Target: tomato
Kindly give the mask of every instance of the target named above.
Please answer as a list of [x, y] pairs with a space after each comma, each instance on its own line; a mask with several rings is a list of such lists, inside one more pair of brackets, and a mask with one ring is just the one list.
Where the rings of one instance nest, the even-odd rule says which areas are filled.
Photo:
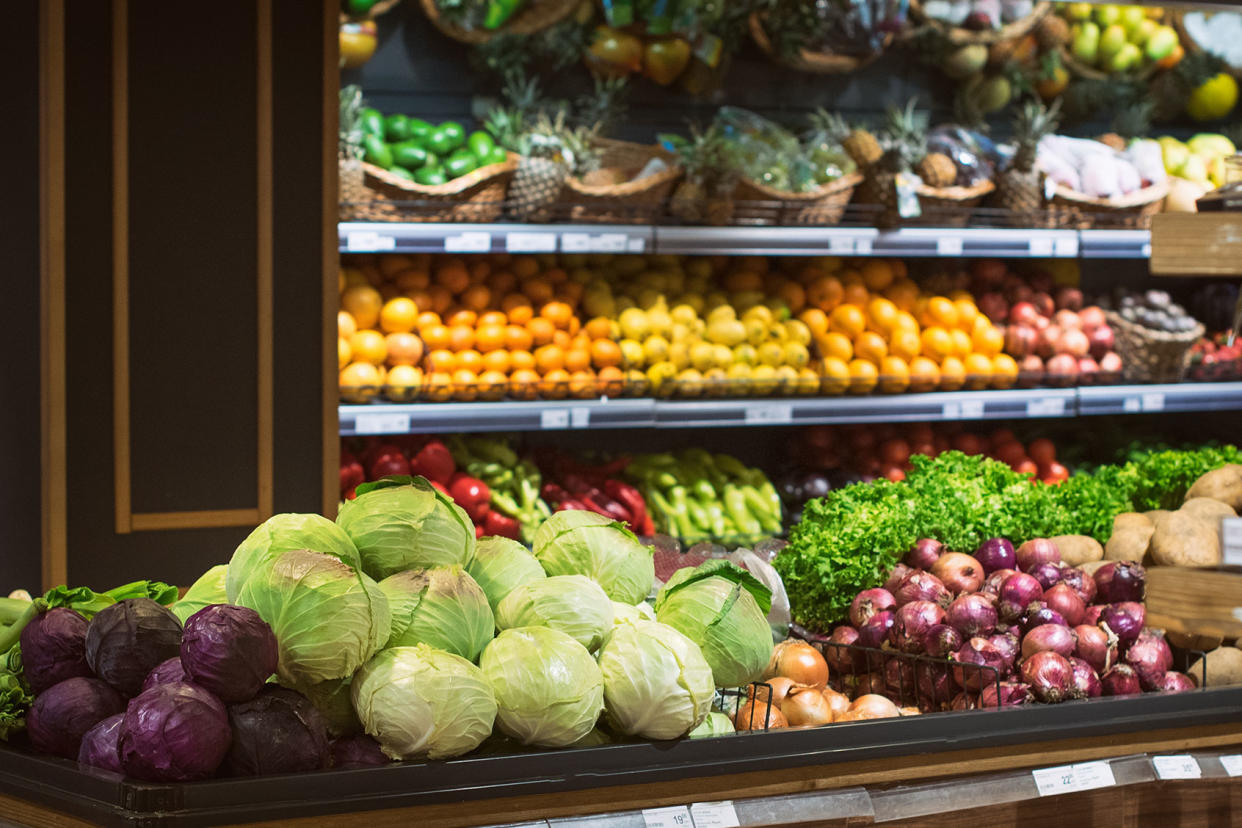
[[1033, 478], [1038, 475], [1039, 469], [1037, 464], [1032, 460], [1028, 458], [1017, 464], [1014, 469], [1017, 473], [1030, 476]]
[[1016, 439], [1014, 434], [1010, 429], [1002, 428], [991, 431], [990, 438], [993, 448], [999, 447], [1001, 444], [1014, 441]]
[[880, 448], [880, 455], [882, 460], [887, 464], [894, 466], [899, 466], [908, 462], [911, 452], [910, 446], [905, 440], [897, 439], [892, 439], [884, 442]]
[[952, 447], [957, 450], [968, 455], [977, 455], [983, 453], [985, 448], [984, 441], [976, 434], [969, 432], [965, 432], [956, 436], [952, 442]]
[[1052, 441], [1045, 438], [1041, 438], [1031, 442], [1028, 448], [1028, 453], [1031, 459], [1042, 466], [1048, 466], [1056, 461], [1056, 451], [1055, 446]]
[[1013, 467], [1026, 459], [1026, 453], [1021, 443], [1011, 439], [1010, 441], [1002, 443], [996, 447], [995, 452], [997, 459]]
[[691, 55], [690, 45], [686, 41], [679, 38], [657, 41], [647, 44], [643, 58], [643, 75], [659, 85], [669, 85], [679, 77], [689, 63]]
[[1052, 484], [1057, 484], [1069, 478], [1068, 469], [1063, 465], [1055, 461], [1041, 468], [1041, 477], [1045, 483]]

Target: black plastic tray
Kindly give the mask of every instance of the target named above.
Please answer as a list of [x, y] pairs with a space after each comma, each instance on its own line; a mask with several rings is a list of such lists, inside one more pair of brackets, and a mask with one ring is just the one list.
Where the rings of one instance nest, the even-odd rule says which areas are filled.
[[0, 744], [0, 792], [109, 826], [200, 826], [352, 812], [641, 783], [668, 782], [688, 778], [1025, 743], [1242, 722], [1242, 687], [1020, 707], [997, 711], [973, 711], [851, 723], [815, 729], [746, 734], [676, 742], [621, 744], [595, 748], [467, 758], [438, 762], [409, 762], [380, 767], [180, 784], [146, 784]]

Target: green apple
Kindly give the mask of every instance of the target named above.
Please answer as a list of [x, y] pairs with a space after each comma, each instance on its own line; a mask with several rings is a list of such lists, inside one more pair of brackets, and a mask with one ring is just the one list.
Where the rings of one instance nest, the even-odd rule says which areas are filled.
[[1128, 42], [1123, 44], [1116, 54], [1108, 62], [1108, 71], [1115, 73], [1125, 72], [1138, 65], [1142, 58], [1142, 52], [1137, 45]]
[[1141, 46], [1147, 43], [1153, 34], [1160, 28], [1160, 24], [1149, 18], [1145, 17], [1137, 28], [1130, 32], [1130, 41]]
[[1161, 146], [1166, 172], [1172, 175], [1181, 175], [1181, 171], [1190, 156], [1190, 151], [1186, 146], [1176, 139], [1167, 136], [1157, 139]]
[[1067, 12], [1069, 19], [1076, 21], [1084, 21], [1090, 19], [1092, 12], [1092, 4], [1087, 2], [1076, 2], [1068, 5]]
[[1098, 53], [1100, 37], [1100, 29], [1094, 22], [1086, 21], [1075, 26], [1071, 48], [1073, 56], [1084, 63], [1093, 65], [1098, 57]]
[[1095, 10], [1094, 16], [1097, 23], [1102, 27], [1107, 27], [1120, 21], [1122, 12], [1120, 5], [1099, 5]]
[[1209, 179], [1207, 165], [1201, 156], [1194, 154], [1189, 154], [1178, 175], [1188, 180], [1200, 183], [1209, 183]]
[[1147, 58], [1152, 61], [1159, 61], [1171, 54], [1178, 44], [1178, 34], [1171, 26], [1157, 26], [1156, 30], [1149, 36], [1145, 44], [1145, 53]]
[[1147, 18], [1145, 11], [1142, 7], [1136, 6], [1125, 6], [1121, 12], [1121, 22], [1132, 39], [1134, 34]]
[[1223, 135], [1210, 133], [1200, 133], [1193, 136], [1186, 144], [1189, 150], [1197, 154], [1211, 156], [1229, 156], [1235, 154], [1236, 148], [1230, 139]]
[[1213, 186], [1220, 187], [1224, 184], [1226, 179], [1225, 160], [1223, 156], [1215, 156], [1207, 163], [1207, 170], [1209, 179]]
[[1124, 46], [1129, 45], [1124, 27], [1118, 23], [1114, 23], [1103, 30], [1099, 39], [1099, 65], [1104, 66], [1111, 65], [1113, 58], [1121, 52]]

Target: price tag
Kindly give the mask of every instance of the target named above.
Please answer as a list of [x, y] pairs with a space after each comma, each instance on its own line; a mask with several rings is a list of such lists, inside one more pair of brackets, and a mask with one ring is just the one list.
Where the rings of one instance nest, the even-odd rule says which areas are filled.
[[961, 402], [961, 414], [963, 419], [981, 419], [984, 415], [985, 408], [983, 400], [966, 400]]
[[626, 248], [629, 253], [641, 253], [645, 251], [646, 247], [646, 239], [642, 237], [633, 237], [627, 239]]
[[557, 237], [555, 232], [511, 232], [506, 235], [506, 251], [512, 253], [555, 253], [557, 248]]
[[492, 237], [489, 232], [470, 231], [452, 236], [445, 236], [444, 241], [444, 251], [451, 253], [487, 253], [491, 251]]
[[1221, 522], [1221, 535], [1223, 563], [1227, 565], [1242, 565], [1242, 518], [1223, 518]]
[[1048, 796], [1090, 790], [1115, 785], [1115, 780], [1110, 765], [1102, 760], [1035, 770], [1032, 775], [1041, 796]]
[[1142, 400], [1138, 397], [1125, 397], [1122, 404], [1123, 412], [1128, 413], [1139, 413], [1142, 409]]
[[1153, 756], [1152, 761], [1157, 777], [1162, 780], [1179, 779], [1196, 779], [1202, 777], [1202, 771], [1200, 766], [1193, 756], [1186, 754]]
[[1029, 243], [1029, 255], [1033, 257], [1039, 257], [1044, 258], [1052, 256], [1054, 252], [1054, 247], [1053, 240], [1049, 238], [1032, 238]]
[[380, 235], [374, 231], [348, 232], [346, 239], [346, 249], [351, 252], [364, 252], [387, 251], [395, 249], [395, 237], [386, 235]]
[[962, 418], [962, 407], [960, 403], [956, 402], [948, 402], [943, 405], [942, 414], [944, 420], [956, 420]]
[[1052, 417], [1063, 416], [1065, 412], [1065, 398], [1058, 397], [1032, 399], [1027, 402], [1027, 417]]
[[961, 238], [950, 236], [937, 239], [937, 254], [943, 256], [961, 256], [963, 249], [963, 243]]
[[1232, 777], [1242, 775], [1242, 754], [1233, 754], [1229, 755], [1223, 755], [1219, 757], [1219, 761], [1227, 774]]
[[558, 408], [556, 409], [546, 409], [541, 411], [540, 420], [541, 429], [565, 429], [569, 427], [570, 423], [570, 410]]
[[744, 419], [747, 424], [784, 424], [791, 423], [793, 418], [793, 410], [792, 405], [775, 403], [771, 404], [751, 405], [746, 407], [744, 414]]
[[644, 241], [641, 237], [637, 237], [638, 250], [631, 250], [628, 236], [623, 233], [603, 233], [599, 234], [579, 233], [564, 233], [561, 237], [561, 248], [563, 252], [572, 253], [609, 253], [642, 252]]
[[1163, 393], [1144, 393], [1141, 397], [1141, 410], [1144, 412], [1158, 412], [1164, 410], [1165, 402], [1165, 397]]
[[354, 435], [405, 434], [410, 432], [410, 415], [398, 413], [361, 413], [354, 416]]
[[585, 428], [589, 426], [590, 422], [590, 409], [586, 407], [574, 407], [570, 409], [570, 426], [573, 428]]
[[706, 802], [692, 804], [690, 809], [694, 824], [694, 828], [737, 828], [740, 824], [734, 805], [732, 801], [722, 801], [718, 802]]
[[689, 809], [685, 806], [673, 806], [663, 808], [645, 809], [642, 812], [645, 828], [693, 828], [694, 824]]
[[1068, 237], [1059, 237], [1055, 240], [1054, 249], [1054, 255], [1059, 258], [1074, 258], [1078, 256], [1079, 252], [1079, 241], [1076, 234]]
[[858, 255], [871, 255], [873, 250], [872, 240], [868, 238], [859, 238], [855, 240], [854, 247], [855, 253]]
[[831, 236], [828, 240], [828, 249], [831, 254], [840, 255], [850, 255], [854, 253], [856, 249], [855, 240], [849, 237]]

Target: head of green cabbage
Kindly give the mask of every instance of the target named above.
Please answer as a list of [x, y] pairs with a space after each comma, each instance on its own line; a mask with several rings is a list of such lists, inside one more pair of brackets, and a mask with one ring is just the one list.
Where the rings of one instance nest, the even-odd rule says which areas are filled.
[[603, 681], [599, 666], [583, 646], [565, 633], [545, 627], [522, 627], [502, 631], [484, 650], [480, 663], [483, 674], [494, 691], [498, 707], [497, 724], [502, 731], [525, 744], [547, 747], [565, 747], [579, 741], [592, 731], [603, 708]]
[[361, 559], [358, 550], [347, 534], [333, 522], [319, 515], [313, 514], [284, 513], [273, 516], [260, 525], [237, 547], [228, 565], [225, 584], [228, 601], [234, 604], [242, 586], [251, 574], [262, 569], [283, 553], [294, 550], [309, 550], [334, 557], [356, 570], [360, 567]]
[[537, 529], [533, 544], [534, 554], [549, 575], [585, 575], [596, 581], [612, 600], [635, 605], [648, 597], [654, 582], [653, 548], [642, 544], [624, 524], [589, 511], [565, 510], [554, 514]]
[[392, 616], [392, 634], [386, 646], [391, 647], [424, 644], [450, 652], [474, 663], [495, 632], [495, 620], [483, 590], [461, 566], [454, 566], [399, 572], [378, 583], [388, 600]]
[[545, 578], [546, 574], [536, 558], [520, 543], [511, 539], [497, 536], [488, 536], [477, 540], [474, 557], [467, 566], [467, 570], [487, 595], [489, 604], [494, 612], [500, 603], [514, 588], [528, 582]]
[[728, 735], [736, 732], [735, 726], [727, 714], [717, 711], [711, 711], [703, 721], [687, 735], [691, 739]]
[[432, 759], [455, 757], [473, 750], [491, 734], [497, 711], [496, 698], [480, 669], [459, 656], [421, 644], [414, 647], [393, 647], [378, 654], [359, 671], [352, 683], [353, 703], [366, 732], [377, 740], [385, 754], [395, 759], [408, 759], [425, 756]]
[[713, 673], [715, 685], [719, 687], [738, 687], [760, 678], [768, 663], [773, 646], [772, 634], [766, 618], [771, 592], [748, 572], [727, 561], [712, 558], [695, 568], [684, 568], [676, 571], [657, 596], [655, 603], [657, 619], [677, 630], [698, 644]]
[[344, 501], [336, 521], [357, 547], [363, 570], [374, 579], [381, 579], [400, 571], [454, 565], [467, 566], [473, 557], [475, 549], [475, 530], [465, 511], [423, 478], [386, 478], [358, 486], [356, 499]]
[[499, 604], [496, 615], [497, 629], [504, 630], [517, 627], [548, 627], [565, 633], [592, 652], [598, 648], [613, 623], [613, 605], [601, 588], [592, 579], [581, 575], [562, 575], [529, 582], [518, 586]]
[[642, 620], [657, 621], [653, 607], [646, 602], [641, 602], [635, 605], [625, 604], [617, 601], [613, 601], [614, 616], [613, 625]]
[[597, 658], [604, 684], [605, 714], [613, 729], [622, 734], [658, 740], [671, 740], [685, 735], [703, 721], [710, 709], [715, 693], [712, 671], [697, 645], [672, 627], [654, 621], [637, 620], [617, 624], [609, 634], [599, 651]]
[[228, 603], [225, 583], [229, 566], [221, 564], [210, 568], [191, 585], [183, 596], [169, 608], [184, 624], [190, 616], [209, 605]]

